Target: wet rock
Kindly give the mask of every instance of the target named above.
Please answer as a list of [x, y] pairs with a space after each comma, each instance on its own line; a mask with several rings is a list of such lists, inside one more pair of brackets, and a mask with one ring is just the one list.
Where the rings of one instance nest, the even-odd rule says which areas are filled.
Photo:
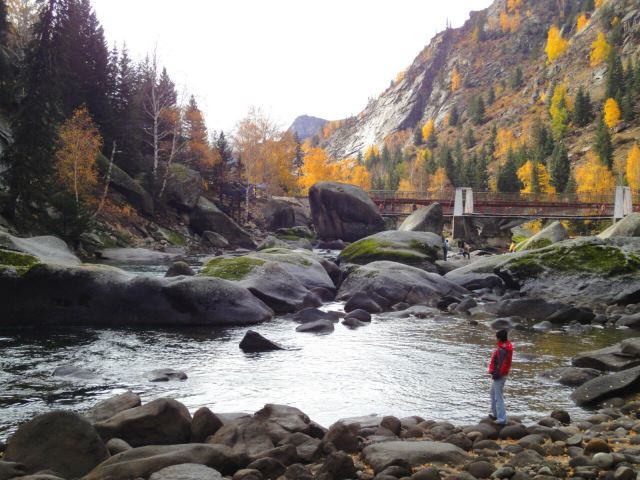
[[391, 416], [385, 416], [380, 423], [380, 427], [386, 428], [396, 436], [400, 435], [402, 427], [401, 421], [397, 417]]
[[153, 474], [165, 468], [176, 465], [189, 464], [205, 465], [214, 469], [224, 475], [231, 475], [244, 465], [247, 460], [235, 454], [227, 447], [220, 445], [196, 444], [181, 444], [177, 445], [155, 445], [136, 448], [132, 449], [110, 458], [91, 471], [83, 480], [127, 480], [141, 478], [148, 478]]
[[333, 322], [329, 320], [318, 320], [316, 321], [310, 322], [299, 325], [296, 329], [297, 332], [324, 333], [329, 333], [333, 332], [335, 328]]
[[110, 455], [116, 455], [125, 451], [132, 449], [132, 447], [128, 443], [121, 439], [115, 438], [111, 438], [106, 444], [107, 449]]
[[47, 263], [52, 263], [70, 266], [76, 266], [81, 264], [80, 259], [73, 253], [62, 239], [54, 236], [43, 236], [27, 238], [17, 237], [4, 232], [0, 232], [0, 247], [13, 251], [22, 252], [34, 256], [42, 262]]
[[259, 333], [249, 329], [245, 334], [238, 347], [245, 352], [260, 352], [278, 350], [284, 350], [284, 347], [268, 339]]
[[188, 376], [185, 372], [168, 368], [161, 369], [157, 369], [146, 373], [145, 376], [150, 382], [159, 382], [178, 381], [182, 381], [187, 380]]
[[547, 332], [553, 329], [553, 325], [551, 322], [547, 321], [543, 321], [537, 323], [532, 326], [533, 330], [543, 332]]
[[330, 311], [324, 311], [317, 308], [310, 307], [302, 310], [294, 314], [293, 319], [294, 321], [302, 323], [306, 323], [313, 322], [319, 320], [329, 320], [335, 322], [339, 320], [340, 316], [340, 312]]
[[571, 398], [580, 406], [593, 404], [608, 398], [638, 391], [640, 390], [640, 367], [633, 368], [595, 378], [585, 383], [579, 387], [571, 394]]
[[621, 344], [617, 344], [612, 346], [597, 350], [583, 353], [577, 356], [572, 359], [572, 364], [577, 367], [587, 368], [591, 368], [602, 371], [618, 371], [625, 370], [640, 365], [640, 357], [636, 357], [623, 354]]
[[374, 203], [366, 193], [356, 186], [333, 182], [321, 182], [312, 186], [309, 192], [309, 200], [313, 222], [319, 238], [338, 239], [350, 242], [355, 241], [384, 229], [384, 223]]
[[207, 230], [202, 233], [202, 237], [203, 241], [210, 246], [214, 248], [229, 248], [230, 244], [228, 240], [222, 235], [216, 232], [211, 231]]
[[294, 446], [300, 461], [307, 463], [310, 463], [316, 461], [320, 455], [320, 450], [321, 440], [309, 436], [303, 433], [298, 432], [289, 435], [278, 443], [279, 446], [285, 446], [289, 445]]
[[475, 477], [475, 478], [482, 479], [490, 478], [492, 474], [496, 471], [496, 467], [491, 463], [487, 461], [480, 460], [471, 463], [465, 466], [465, 470]]
[[593, 455], [597, 453], [611, 453], [611, 448], [608, 443], [604, 440], [600, 438], [592, 438], [586, 445], [584, 449], [584, 454], [588, 456]]
[[592, 463], [602, 469], [606, 470], [610, 468], [614, 465], [614, 456], [610, 453], [599, 452], [594, 454], [592, 459]]
[[94, 423], [106, 420], [121, 412], [137, 407], [141, 405], [141, 400], [138, 394], [129, 391], [102, 401], [83, 414], [90, 422]]
[[368, 311], [360, 309], [356, 309], [351, 311], [345, 315], [345, 320], [350, 319], [354, 319], [358, 320], [362, 322], [370, 322], [371, 320], [371, 315]]
[[186, 262], [180, 261], [172, 264], [169, 268], [165, 274], [165, 277], [190, 276], [194, 276], [195, 272]]
[[124, 440], [132, 446], [179, 444], [188, 442], [191, 434], [191, 416], [187, 408], [182, 404], [172, 399], [157, 399], [141, 406], [124, 411], [106, 420], [95, 424], [96, 429], [105, 442], [112, 438], [119, 438]]
[[345, 318], [342, 322], [342, 324], [349, 328], [353, 329], [369, 325], [369, 323], [366, 323], [361, 321], [356, 318], [350, 317], [352, 318]]
[[200, 407], [194, 414], [191, 423], [190, 443], [204, 443], [207, 438], [215, 434], [223, 425], [219, 417], [206, 407]]
[[186, 463], [167, 467], [152, 474], [149, 480], [222, 480], [221, 474], [216, 470], [204, 465]]
[[4, 462], [16, 462], [24, 465], [26, 472], [31, 474], [44, 470], [50, 470], [65, 478], [74, 478], [81, 477], [109, 457], [106, 446], [92, 425], [83, 417], [73, 412], [61, 411], [56, 411], [39, 415], [28, 422], [21, 425], [9, 440], [3, 458]]
[[233, 474], [232, 480], [264, 480], [261, 472], [257, 470], [253, 469], [241, 469]]
[[566, 386], [577, 387], [601, 375], [601, 372], [597, 370], [588, 368], [570, 367], [562, 367], [550, 370], [543, 373], [543, 376], [548, 378], [557, 379], [559, 383]]
[[344, 452], [339, 451], [330, 454], [317, 472], [315, 478], [318, 480], [344, 480], [356, 478], [356, 470], [352, 458]]
[[553, 324], [565, 324], [573, 321], [586, 324], [591, 322], [595, 318], [595, 314], [589, 309], [570, 306], [557, 310], [545, 319]]
[[552, 419], [553, 418], [557, 420], [564, 425], [567, 425], [571, 423], [571, 418], [569, 413], [563, 410], [554, 410], [550, 415]]
[[15, 477], [21, 477], [26, 475], [26, 466], [20, 463], [13, 462], [9, 462], [0, 460], [0, 480], [7, 480], [11, 479]]
[[512, 439], [517, 440], [522, 438], [528, 435], [528, 430], [523, 425], [518, 424], [514, 425], [508, 425], [501, 429], [499, 433], [499, 438], [504, 439]]
[[344, 421], [340, 421], [333, 424], [329, 429], [323, 439], [323, 443], [329, 443], [334, 445], [336, 449], [350, 453], [357, 453], [360, 449], [360, 442], [358, 436], [360, 428], [360, 423], [345, 423]]
[[549, 302], [541, 298], [519, 298], [517, 299], [510, 299], [501, 301], [494, 304], [487, 305], [487, 310], [501, 317], [507, 317], [518, 316], [529, 319], [542, 321], [547, 319], [550, 315], [561, 309], [565, 308], [564, 304], [553, 302]]
[[345, 304], [345, 312], [351, 313], [353, 311], [361, 310], [370, 313], [380, 313], [383, 311], [381, 307], [364, 292], [360, 291], [353, 294]]
[[280, 476], [284, 474], [287, 468], [279, 461], [272, 458], [261, 458], [254, 461], [247, 466], [247, 469], [251, 469], [260, 471], [263, 478], [270, 480], [276, 480]]
[[64, 365], [56, 368], [53, 373], [53, 377], [58, 377], [71, 379], [84, 380], [95, 380], [101, 378], [98, 374], [90, 370], [75, 366], [71, 365]]
[[405, 460], [415, 467], [427, 463], [444, 463], [452, 465], [460, 465], [469, 459], [468, 454], [460, 448], [450, 444], [440, 442], [422, 441], [390, 441], [368, 446], [362, 452], [363, 458], [367, 464], [371, 465], [375, 471], [380, 470], [390, 463], [390, 461], [397, 459]]
[[318, 242], [316, 248], [323, 250], [343, 250], [347, 245], [344, 241], [340, 240], [326, 240]]

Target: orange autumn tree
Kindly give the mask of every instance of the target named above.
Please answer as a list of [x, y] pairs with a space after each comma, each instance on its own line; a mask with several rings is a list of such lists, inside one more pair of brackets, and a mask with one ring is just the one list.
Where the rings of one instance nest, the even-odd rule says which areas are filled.
[[626, 166], [626, 175], [627, 181], [632, 190], [640, 190], [640, 148], [638, 144], [634, 144], [629, 152], [627, 159]]
[[552, 25], [548, 32], [548, 36], [545, 51], [547, 53], [548, 61], [553, 62], [563, 55], [567, 49], [568, 41], [563, 38], [560, 31], [556, 25]]
[[589, 152], [586, 157], [585, 161], [576, 167], [575, 172], [576, 188], [576, 192], [580, 195], [588, 196], [591, 192], [611, 192], [615, 186], [615, 180], [611, 171], [599, 160], [595, 154]]
[[59, 131], [59, 147], [56, 153], [56, 161], [55, 168], [57, 179], [65, 190], [74, 194], [76, 205], [78, 205], [83, 201], [89, 201], [97, 185], [96, 159], [102, 147], [102, 138], [87, 109], [84, 105], [73, 112], [73, 116], [63, 123]]
[[586, 26], [588, 22], [587, 16], [584, 13], [579, 16], [577, 20], [576, 27], [577, 32], [579, 32], [583, 30]]
[[302, 174], [299, 180], [299, 185], [302, 192], [306, 194], [311, 186], [318, 182], [327, 181], [334, 181], [353, 184], [367, 190], [371, 188], [371, 179], [369, 173], [363, 165], [359, 165], [357, 160], [349, 158], [338, 161], [328, 156], [325, 150], [319, 147], [312, 147], [308, 142], [303, 146], [304, 154], [304, 164], [302, 170]]
[[[460, 88], [461, 82], [461, 76], [456, 66], [454, 68], [451, 75], [451, 89], [452, 93], [454, 93]], [[427, 137], [429, 136], [425, 137], [423, 134], [423, 138], [429, 138]]]
[[422, 140], [426, 142], [434, 131], [434, 121], [433, 119], [429, 119], [425, 124], [422, 129]]
[[621, 118], [621, 112], [619, 106], [617, 102], [614, 98], [608, 98], [605, 103], [604, 108], [604, 120], [606, 124], [609, 128], [613, 128], [617, 126], [620, 122]]
[[605, 36], [603, 32], [599, 32], [596, 40], [592, 43], [591, 47], [590, 58], [590, 65], [594, 67], [606, 61], [609, 56], [611, 51], [611, 47], [607, 41]]
[[[209, 169], [213, 167], [216, 162], [216, 157], [209, 143], [207, 128], [205, 122], [204, 117], [197, 104], [194, 96], [191, 96], [188, 105], [185, 110], [183, 119], [184, 129], [184, 134], [186, 138], [186, 143], [184, 149], [184, 163], [203, 169]], [[172, 117], [171, 122], [176, 122], [179, 120]]]

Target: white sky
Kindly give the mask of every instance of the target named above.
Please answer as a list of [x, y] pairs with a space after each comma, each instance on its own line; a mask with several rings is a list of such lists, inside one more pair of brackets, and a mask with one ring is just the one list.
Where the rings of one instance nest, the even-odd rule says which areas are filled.
[[181, 90], [195, 95], [200, 107], [206, 114], [209, 130], [231, 130], [252, 104], [258, 106], [287, 128], [297, 115], [308, 114], [331, 120], [357, 114], [365, 107], [368, 99], [381, 93], [398, 72], [406, 68], [436, 33], [444, 28], [448, 19], [455, 28], [468, 18], [469, 11], [487, 7], [492, 0], [322, 0], [92, 0], [110, 45], [125, 41], [132, 57], [138, 60], [157, 45], [159, 58]]

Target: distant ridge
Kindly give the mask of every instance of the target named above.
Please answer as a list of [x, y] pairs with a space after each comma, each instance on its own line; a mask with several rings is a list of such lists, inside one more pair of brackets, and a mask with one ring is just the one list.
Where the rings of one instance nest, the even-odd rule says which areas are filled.
[[327, 122], [327, 120], [312, 116], [306, 115], [301, 115], [296, 118], [288, 130], [297, 134], [300, 140], [305, 140], [312, 137], [321, 132], [322, 128]]

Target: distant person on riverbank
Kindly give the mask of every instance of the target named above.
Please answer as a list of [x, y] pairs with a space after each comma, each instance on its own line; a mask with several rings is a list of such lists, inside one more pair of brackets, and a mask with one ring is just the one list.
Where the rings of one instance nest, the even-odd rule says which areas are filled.
[[504, 386], [511, 367], [513, 351], [513, 347], [511, 343], [508, 339], [508, 331], [504, 329], [496, 332], [497, 347], [492, 356], [489, 368], [489, 373], [493, 379], [490, 392], [491, 406], [491, 412], [488, 417], [502, 425], [506, 424], [507, 420], [506, 410], [504, 400]]
[[468, 242], [464, 241], [463, 246], [463, 259], [465, 258], [470, 259], [470, 244], [469, 246]]
[[447, 259], [449, 248], [449, 243], [448, 239], [445, 239], [442, 246], [443, 251], [443, 255], [444, 261], [447, 261]]

